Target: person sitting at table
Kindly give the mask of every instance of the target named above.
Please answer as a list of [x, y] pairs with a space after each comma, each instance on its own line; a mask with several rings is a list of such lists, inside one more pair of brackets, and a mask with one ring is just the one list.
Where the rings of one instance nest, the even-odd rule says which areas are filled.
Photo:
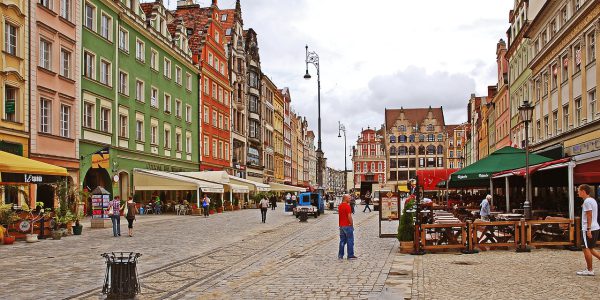
[[481, 207], [480, 212], [481, 220], [486, 221], [490, 221], [490, 202], [492, 198], [492, 196], [488, 194], [485, 199], [483, 199], [480, 205]]

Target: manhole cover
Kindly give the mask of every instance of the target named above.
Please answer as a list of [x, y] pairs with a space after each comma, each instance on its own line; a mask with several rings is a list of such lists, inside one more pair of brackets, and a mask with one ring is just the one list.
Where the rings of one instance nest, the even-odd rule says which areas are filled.
[[453, 264], [462, 265], [474, 265], [478, 264], [477, 262], [463, 261], [454, 261]]

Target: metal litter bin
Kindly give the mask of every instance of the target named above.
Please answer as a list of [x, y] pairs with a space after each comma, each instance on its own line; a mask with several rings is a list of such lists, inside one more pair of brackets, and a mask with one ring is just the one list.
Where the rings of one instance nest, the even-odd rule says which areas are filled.
[[140, 293], [140, 286], [137, 271], [137, 260], [141, 255], [140, 253], [128, 252], [112, 252], [102, 254], [106, 261], [106, 273], [102, 293], [107, 294], [107, 298], [112, 299], [123, 299], [134, 298], [136, 294]]

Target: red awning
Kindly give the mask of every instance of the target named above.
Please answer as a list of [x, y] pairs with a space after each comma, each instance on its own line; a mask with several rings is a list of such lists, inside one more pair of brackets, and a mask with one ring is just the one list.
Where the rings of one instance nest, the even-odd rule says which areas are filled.
[[[541, 169], [553, 166], [560, 167], [567, 167], [566, 163], [571, 160], [569, 158], [563, 158], [543, 163], [530, 166], [529, 169], [530, 175]], [[493, 174], [493, 178], [512, 176], [512, 175], [524, 177], [526, 173], [526, 168], [520, 168], [518, 169], [508, 170], [500, 172]], [[565, 165], [559, 165], [563, 163]]]
[[600, 183], [600, 160], [595, 160], [587, 163], [577, 164], [574, 169], [574, 183], [577, 184], [584, 184], [582, 183], [595, 184]]
[[443, 180], [448, 180], [449, 176], [455, 172], [459, 169], [440, 169], [438, 170], [417, 170], [417, 174], [420, 186], [422, 186], [425, 191], [438, 190], [437, 184]]

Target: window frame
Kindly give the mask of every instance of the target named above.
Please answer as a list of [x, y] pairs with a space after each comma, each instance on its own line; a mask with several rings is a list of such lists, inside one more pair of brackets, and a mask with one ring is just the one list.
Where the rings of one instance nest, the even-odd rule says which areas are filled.
[[[41, 133], [50, 134], [52, 134], [52, 100], [47, 98], [41, 97], [40, 100], [40, 129], [39, 129]], [[43, 103], [47, 103], [46, 105]]]
[[[97, 7], [87, 0], [84, 5], [84, 10], [83, 15], [84, 13], [84, 18], [83, 27], [85, 27], [95, 32], [96, 32], [97, 28], [97, 24], [96, 20], [97, 16]], [[88, 15], [88, 7], [92, 9], [91, 14], [92, 12], [92, 16]], [[91, 22], [91, 27], [89, 26], [88, 22]]]
[[[61, 48], [60, 53], [60, 69], [59, 74], [64, 77], [67, 78], [71, 78], [71, 58], [72, 52], [68, 50], [65, 48]], [[66, 64], [66, 69], [65, 67]]]
[[[103, 11], [101, 11], [101, 19], [100, 30], [99, 35], [105, 39], [109, 41], [112, 41], [112, 17], [108, 14]], [[105, 25], [105, 21], [106, 19], [106, 23]]]
[[59, 135], [64, 138], [70, 138], [70, 130], [71, 110], [71, 106], [63, 103], [60, 104], [59, 129]]
[[39, 62], [38, 66], [39, 66], [47, 70], [52, 70], [52, 42], [51, 42], [44, 38], [40, 38], [39, 49]]
[[[9, 54], [14, 56], [18, 56], [19, 48], [19, 31], [20, 27], [6, 20], [4, 23], [5, 34], [4, 32], [4, 48], [5, 52]], [[11, 27], [14, 32], [14, 34], [11, 34]]]

